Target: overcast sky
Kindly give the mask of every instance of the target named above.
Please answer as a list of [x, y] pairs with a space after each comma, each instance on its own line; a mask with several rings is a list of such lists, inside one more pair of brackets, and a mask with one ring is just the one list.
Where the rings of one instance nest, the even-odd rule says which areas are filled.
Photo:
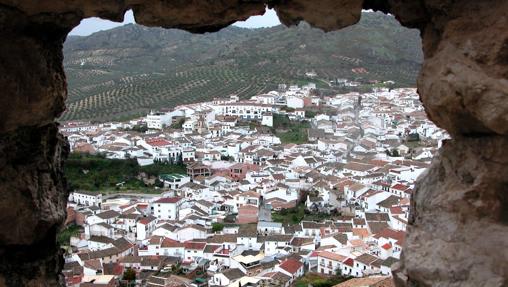
[[[98, 31], [110, 29], [116, 27], [121, 26], [128, 23], [135, 23], [132, 11], [130, 9], [125, 15], [124, 22], [120, 23], [106, 20], [103, 20], [99, 18], [90, 18], [82, 20], [81, 23], [70, 32], [70, 35], [77, 35], [86, 36]], [[267, 10], [264, 15], [260, 16], [252, 16], [246, 21], [237, 22], [233, 25], [241, 27], [251, 28], [268, 27], [275, 26], [280, 24], [279, 20], [274, 10]]]

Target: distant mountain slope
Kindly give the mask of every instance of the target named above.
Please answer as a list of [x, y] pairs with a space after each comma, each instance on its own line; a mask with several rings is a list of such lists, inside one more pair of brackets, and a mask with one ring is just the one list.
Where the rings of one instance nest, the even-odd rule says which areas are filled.
[[377, 13], [364, 13], [358, 24], [336, 32], [326, 33], [303, 24], [290, 28], [279, 26], [270, 28], [248, 29], [231, 26], [216, 33], [197, 35], [178, 30], [146, 27], [131, 24], [83, 37], [69, 36], [64, 46], [64, 63], [69, 83], [68, 109], [61, 120], [80, 119], [107, 120], [133, 116], [144, 113], [151, 108], [167, 107], [235, 94], [246, 97], [275, 88], [278, 83], [302, 83], [309, 80], [305, 77], [305, 72], [314, 71], [319, 75], [314, 81], [326, 87], [329, 80], [339, 78], [370, 80], [394, 80], [400, 85], [414, 85], [422, 58], [419, 35], [417, 31], [404, 28], [392, 17]]

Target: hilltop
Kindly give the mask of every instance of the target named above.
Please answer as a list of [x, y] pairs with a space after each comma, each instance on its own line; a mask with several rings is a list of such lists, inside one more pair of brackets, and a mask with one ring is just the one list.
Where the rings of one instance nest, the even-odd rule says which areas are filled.
[[[395, 81], [397, 86], [413, 86], [422, 60], [421, 44], [417, 30], [404, 29], [393, 17], [377, 13], [364, 13], [358, 24], [336, 32], [325, 33], [304, 23], [290, 28], [279, 26], [269, 28], [249, 29], [230, 26], [216, 33], [199, 35], [173, 29], [149, 28], [133, 24], [95, 33], [87, 37], [69, 36], [64, 47], [64, 66], [67, 74], [69, 86], [68, 110], [62, 116], [61, 120], [84, 119], [101, 121], [127, 118], [146, 113], [151, 108], [172, 107], [181, 104], [207, 100], [236, 93], [243, 98], [276, 88], [279, 83], [300, 84], [311, 81], [332, 92], [337, 89], [328, 85], [330, 80], [342, 78], [369, 83], [373, 80], [385, 81], [390, 80]], [[318, 75], [310, 80], [304, 73], [313, 71]]]

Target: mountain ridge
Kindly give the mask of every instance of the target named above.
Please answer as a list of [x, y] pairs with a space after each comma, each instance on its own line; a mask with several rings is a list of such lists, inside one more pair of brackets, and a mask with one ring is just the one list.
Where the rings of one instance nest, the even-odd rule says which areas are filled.
[[[326, 84], [331, 80], [338, 78], [356, 79], [367, 83], [374, 80], [386, 81], [391, 80], [402, 86], [414, 85], [422, 59], [420, 40], [417, 31], [404, 28], [392, 17], [377, 13], [364, 13], [358, 24], [339, 31], [326, 33], [305, 23], [289, 28], [279, 25], [274, 27], [253, 29], [230, 26], [215, 33], [195, 34], [173, 29], [153, 28], [130, 24], [104, 31], [100, 31], [88, 36], [69, 36], [64, 46], [64, 64], [69, 82], [68, 110], [62, 116], [61, 120], [89, 119], [106, 120], [139, 115], [153, 108], [167, 107], [238, 93], [242, 99], [274, 88], [280, 83], [300, 83], [313, 81], [327, 88]], [[304, 75], [311, 70], [317, 72], [317, 79], [311, 80]]]

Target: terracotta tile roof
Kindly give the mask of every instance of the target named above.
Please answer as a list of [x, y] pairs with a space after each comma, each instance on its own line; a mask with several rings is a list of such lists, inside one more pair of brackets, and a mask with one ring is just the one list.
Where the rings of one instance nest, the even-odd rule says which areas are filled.
[[303, 265], [304, 264], [295, 259], [287, 259], [279, 265], [280, 268], [290, 273], [291, 274], [295, 274]]
[[389, 238], [394, 239], [400, 242], [400, 244], [403, 244], [405, 240], [406, 233], [404, 231], [400, 231], [389, 228], [385, 228], [375, 234], [374, 237], [378, 239], [382, 237], [387, 239]]
[[392, 245], [389, 243], [387, 243], [381, 246], [381, 247], [386, 250], [388, 250], [392, 248]]
[[405, 185], [398, 183], [391, 187], [393, 189], [399, 190], [400, 191], [404, 191], [408, 189], [409, 187]]
[[184, 245], [185, 249], [189, 249], [202, 250], [206, 247], [206, 243], [204, 242], [194, 242], [188, 241], [184, 243]]
[[366, 220], [369, 221], [382, 221], [386, 222], [390, 221], [389, 215], [386, 213], [376, 213], [366, 212], [365, 215]]
[[377, 277], [356, 278], [348, 280], [342, 283], [338, 284], [332, 287], [391, 287], [395, 286], [391, 277], [387, 277], [375, 276]]
[[369, 236], [369, 232], [368, 229], [364, 228], [353, 228], [353, 234], [354, 236], [358, 236], [360, 238], [364, 238]]
[[138, 222], [142, 224], [146, 225], [151, 222], [155, 220], [156, 220], [156, 218], [152, 216], [149, 216], [141, 218]]
[[164, 139], [158, 138], [151, 138], [153, 139], [148, 139], [147, 138], [146, 143], [152, 146], [160, 147], [161, 146], [166, 146], [171, 144], [172, 143]]
[[386, 222], [381, 222], [369, 221], [368, 224], [369, 230], [370, 228], [371, 233], [375, 234], [378, 233], [384, 229], [389, 227], [388, 223]]
[[348, 258], [344, 256], [339, 254], [327, 251], [322, 251], [320, 252], [319, 252], [318, 256], [321, 257], [332, 260], [342, 262]]
[[245, 275], [240, 269], [236, 268], [232, 268], [227, 270], [221, 273], [231, 281], [233, 281], [242, 277]]
[[310, 244], [314, 244], [313, 239], [311, 238], [296, 237], [292, 239], [290, 243], [293, 246], [300, 246]]
[[183, 199], [180, 197], [164, 197], [166, 198], [161, 198], [153, 202], [156, 203], [176, 203]]
[[343, 167], [346, 169], [358, 171], [367, 171], [372, 169], [376, 167], [375, 166], [370, 164], [366, 164], [357, 162], [349, 162]]
[[121, 214], [113, 210], [108, 210], [103, 212], [102, 212], [96, 215], [100, 218], [103, 219], [109, 219], [118, 217]]
[[374, 261], [378, 260], [378, 258], [372, 255], [365, 253], [355, 258], [355, 261], [362, 263], [366, 265], [369, 265], [373, 263]]
[[164, 238], [161, 244], [161, 248], [174, 248], [183, 247], [185, 246], [184, 243], [182, 243], [178, 241], [168, 238]]
[[343, 263], [351, 267], [355, 266], [354, 265], [354, 260], [351, 258], [347, 258], [347, 259], [343, 261]]
[[404, 214], [404, 212], [400, 206], [395, 206], [390, 208], [390, 213], [393, 214]]

